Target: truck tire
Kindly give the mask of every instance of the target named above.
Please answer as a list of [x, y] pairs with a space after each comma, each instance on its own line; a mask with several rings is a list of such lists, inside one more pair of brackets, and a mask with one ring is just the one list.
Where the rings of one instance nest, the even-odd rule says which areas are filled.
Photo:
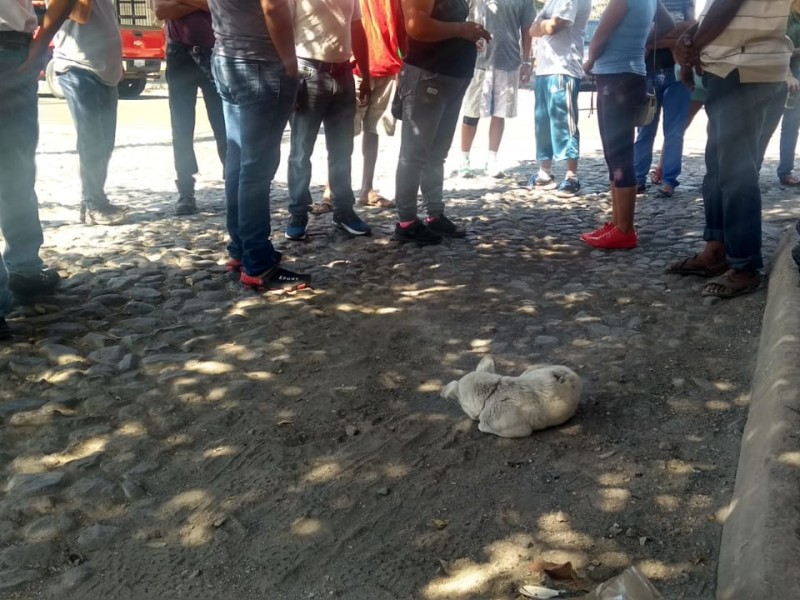
[[118, 85], [118, 90], [120, 98], [135, 98], [142, 94], [147, 84], [147, 80], [143, 78], [139, 78], [135, 79], [123, 79]]
[[54, 62], [52, 59], [46, 64], [45, 74], [45, 78], [49, 89], [52, 95], [57, 98], [62, 99], [64, 98], [64, 93], [58, 81], [58, 77], [55, 72], [54, 67]]

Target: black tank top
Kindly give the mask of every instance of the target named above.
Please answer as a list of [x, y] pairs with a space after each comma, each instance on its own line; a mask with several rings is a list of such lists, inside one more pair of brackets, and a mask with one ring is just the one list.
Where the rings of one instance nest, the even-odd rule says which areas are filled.
[[[436, 42], [424, 42], [416, 40], [408, 36], [407, 53], [404, 60], [409, 64], [434, 73], [463, 78], [472, 78], [477, 55], [477, 49], [475, 43], [462, 38], [452, 38]], [[469, 8], [466, 0], [435, 0], [431, 16], [434, 19], [445, 22], [465, 22], [469, 14]]]

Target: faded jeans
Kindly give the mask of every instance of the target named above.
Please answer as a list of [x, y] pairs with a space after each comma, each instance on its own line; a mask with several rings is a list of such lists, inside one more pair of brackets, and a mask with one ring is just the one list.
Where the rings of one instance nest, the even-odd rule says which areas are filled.
[[38, 119], [37, 72], [18, 73], [17, 69], [27, 57], [27, 46], [16, 49], [0, 49], [0, 227], [6, 246], [0, 261], [0, 317], [9, 313], [12, 298], [8, 288], [8, 271], [24, 273], [39, 271], [42, 267], [39, 250], [44, 238], [39, 218], [38, 201], [34, 190], [35, 178], [35, 153], [38, 140]]
[[99, 208], [106, 206], [109, 202], [104, 190], [110, 161], [115, 143], [118, 97], [117, 87], [104, 84], [97, 76], [85, 69], [73, 68], [59, 76], [59, 83], [64, 93], [76, 129], [82, 191], [82, 202], [89, 208]]
[[354, 125], [357, 103], [353, 74], [349, 67], [334, 75], [320, 70], [314, 63], [298, 58], [301, 87], [297, 107], [291, 118], [291, 146], [288, 169], [288, 183], [290, 198], [288, 209], [291, 216], [306, 219], [312, 201], [309, 188], [312, 174], [311, 157], [320, 128], [323, 124], [328, 156], [328, 179], [333, 197], [333, 208], [334, 218], [345, 218], [352, 212], [355, 201], [351, 179], [351, 164], [353, 149]]
[[661, 115], [663, 114], [663, 125], [664, 141], [662, 157], [663, 161], [663, 183], [675, 189], [679, 184], [678, 179], [681, 173], [684, 137], [691, 96], [691, 92], [686, 85], [676, 79], [674, 67], [666, 69], [659, 69], [647, 75], [647, 86], [655, 92], [657, 104], [656, 115], [652, 122], [646, 126], [639, 128], [634, 148], [635, 159], [634, 163], [637, 185], [644, 185], [652, 163], [653, 149]]
[[469, 78], [460, 78], [433, 73], [405, 63], [402, 69], [399, 82], [399, 92], [402, 104], [402, 128], [400, 152], [396, 174], [396, 203], [400, 222], [417, 219], [417, 193], [421, 191], [425, 210], [430, 217], [437, 217], [444, 213], [443, 191], [444, 165], [457, 125], [463, 97], [470, 82]]
[[244, 271], [251, 276], [259, 276], [279, 263], [280, 258], [271, 241], [270, 190], [272, 181], [279, 165], [281, 140], [294, 102], [297, 89], [297, 79], [288, 77], [281, 63], [213, 55], [212, 70], [223, 104], [228, 144], [225, 171], [225, 189], [227, 212], [227, 226], [230, 237], [228, 251], [231, 258], [242, 260]]
[[725, 79], [707, 72], [704, 76], [704, 84], [709, 94], [705, 106], [708, 119], [708, 138], [705, 155], [706, 173], [703, 182], [703, 196], [706, 222], [703, 240], [724, 242], [729, 265], [732, 269], [755, 271], [764, 267], [761, 250], [762, 236], [761, 197], [758, 172], [761, 136], [768, 104], [780, 87], [781, 83], [740, 83], [738, 70], [734, 70]]
[[202, 91], [206, 111], [216, 142], [218, 154], [224, 167], [227, 148], [224, 116], [221, 99], [216, 89], [210, 69], [211, 50], [196, 53], [188, 46], [174, 42], [170, 42], [167, 49], [166, 62], [166, 76], [168, 87], [173, 149], [177, 188], [180, 194], [192, 195], [194, 191], [195, 178], [198, 168], [194, 147], [194, 137], [196, 121], [196, 106], [198, 88]]

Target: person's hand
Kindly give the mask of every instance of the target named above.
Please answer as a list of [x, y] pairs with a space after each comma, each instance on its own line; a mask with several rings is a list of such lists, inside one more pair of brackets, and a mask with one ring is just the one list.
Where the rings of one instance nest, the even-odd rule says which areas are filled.
[[788, 94], [794, 95], [800, 92], [800, 81], [792, 75], [790, 74], [787, 79]]
[[491, 34], [480, 24], [473, 22], [464, 22], [462, 28], [462, 33], [460, 37], [476, 43], [482, 39], [487, 42], [491, 42]]
[[299, 73], [297, 60], [296, 57], [288, 61], [284, 61], [283, 65], [285, 70], [286, 75], [291, 78], [295, 78], [299, 77]]
[[31, 41], [28, 50], [28, 55], [18, 69], [19, 72], [34, 72], [38, 77], [38, 73], [45, 67], [46, 48], [39, 38]]
[[532, 67], [530, 63], [523, 63], [520, 68], [519, 81], [520, 85], [526, 85], [530, 81], [532, 72]]
[[595, 60], [590, 58], [585, 61], [583, 65], [583, 69], [586, 75], [587, 74], [591, 74], [594, 66], [594, 61]]
[[369, 76], [362, 78], [357, 92], [358, 98], [358, 105], [362, 107], [366, 106], [369, 102], [370, 97], [372, 92], [371, 85], [371, 81]]
[[700, 66], [700, 58], [699, 60], [700, 51], [693, 43], [693, 31], [685, 31], [676, 41], [673, 50], [674, 57], [677, 63], [683, 66]]

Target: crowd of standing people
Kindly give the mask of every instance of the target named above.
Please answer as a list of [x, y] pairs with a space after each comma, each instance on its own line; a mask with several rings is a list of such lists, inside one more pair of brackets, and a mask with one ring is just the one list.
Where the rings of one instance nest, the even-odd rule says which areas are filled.
[[[444, 164], [462, 114], [460, 176], [474, 176], [470, 154], [480, 118], [489, 118], [489, 157], [485, 172], [498, 178], [504, 175], [498, 156], [506, 120], [517, 116], [517, 88], [532, 81], [535, 95], [534, 134], [538, 169], [528, 183], [566, 198], [580, 193], [578, 95], [586, 75], [596, 78], [599, 126], [612, 204], [612, 220], [580, 238], [591, 247], [610, 250], [630, 249], [639, 245], [634, 223], [636, 198], [649, 180], [660, 186], [656, 195], [669, 199], [679, 185], [684, 128], [703, 103], [710, 119], [703, 194], [705, 210], [704, 249], [669, 266], [668, 273], [710, 277], [702, 294], [728, 298], [756, 290], [761, 283], [761, 204], [758, 180], [766, 143], [782, 117], [780, 182], [791, 187], [800, 183], [792, 174], [799, 122], [800, 2], [788, 0], [709, 0], [701, 7], [688, 0], [610, 0], [585, 54], [583, 49], [592, 0], [547, 0], [537, 15], [533, 0], [278, 0], [152, 0], [158, 17], [167, 21], [167, 74], [179, 216], [196, 213], [195, 179], [198, 169], [193, 144], [198, 89], [202, 94], [223, 169], [229, 238], [227, 267], [252, 289], [298, 289], [310, 284], [310, 275], [285, 269], [271, 239], [270, 188], [280, 162], [281, 139], [288, 124], [292, 133], [288, 164], [289, 216], [283, 235], [292, 242], [306, 239], [309, 215], [332, 211], [333, 223], [353, 237], [370, 235], [372, 229], [356, 212], [357, 205], [397, 209], [395, 240], [425, 245], [466, 236], [466, 227], [448, 218], [444, 200]], [[13, 0], [0, 5], [0, 217], [6, 247], [0, 267], [0, 337], [7, 337], [11, 293], [23, 296], [49, 292], [58, 285], [59, 272], [44, 267], [39, 257], [42, 235], [34, 186], [34, 157], [38, 135], [36, 82], [47, 45], [55, 37], [54, 66], [76, 127], [81, 187], [80, 221], [114, 226], [127, 222], [126, 208], [111, 204], [104, 190], [116, 129], [117, 87], [122, 75], [117, 18], [113, 0], [51, 0], [40, 28], [29, 0]], [[394, 201], [381, 196], [372, 186], [378, 152], [378, 123], [394, 129], [394, 118], [401, 120]], [[310, 191], [311, 157], [322, 125], [326, 136], [328, 186], [321, 202], [314, 205]], [[364, 174], [357, 202], [351, 183], [351, 158], [357, 133], [363, 132]], [[653, 146], [661, 114], [665, 133], [660, 164], [652, 167]], [[656, 118], [639, 120], [653, 92]], [[564, 162], [563, 178], [555, 175], [554, 162]], [[384, 118], [390, 103], [393, 120]]]

